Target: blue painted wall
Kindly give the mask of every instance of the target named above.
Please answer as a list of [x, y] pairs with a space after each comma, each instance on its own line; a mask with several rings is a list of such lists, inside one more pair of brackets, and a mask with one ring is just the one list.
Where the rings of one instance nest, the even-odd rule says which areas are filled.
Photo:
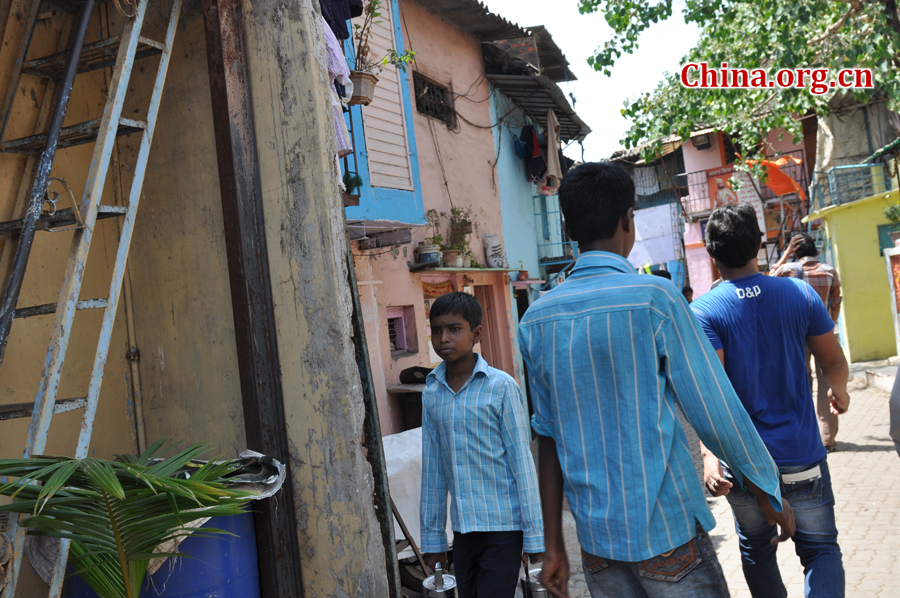
[[497, 164], [497, 174], [501, 204], [502, 228], [505, 251], [511, 268], [518, 268], [521, 261], [532, 279], [540, 276], [534, 198], [535, 192], [533, 184], [527, 181], [525, 175], [525, 162], [517, 157], [512, 137], [518, 137], [522, 127], [529, 123], [524, 113], [519, 109], [500, 91], [492, 87], [491, 102], [491, 122], [496, 122], [503, 116], [504, 122], [499, 126], [492, 129], [496, 154], [500, 153]]
[[[411, 101], [408, 72], [398, 70], [401, 88], [412, 174], [414, 191], [402, 190], [371, 186], [369, 173], [368, 158], [363, 123], [362, 106], [351, 106], [352, 121], [354, 126], [353, 137], [356, 159], [355, 166], [352, 154], [349, 161], [351, 171], [354, 167], [363, 180], [363, 184], [360, 190], [360, 205], [345, 208], [348, 220], [388, 220], [409, 223], [421, 223], [425, 221], [425, 212], [423, 204], [413, 120], [413, 109]], [[398, 0], [391, 0], [391, 11], [396, 49], [401, 54], [405, 51]], [[344, 42], [346, 53], [351, 63], [356, 61], [351, 39]]]

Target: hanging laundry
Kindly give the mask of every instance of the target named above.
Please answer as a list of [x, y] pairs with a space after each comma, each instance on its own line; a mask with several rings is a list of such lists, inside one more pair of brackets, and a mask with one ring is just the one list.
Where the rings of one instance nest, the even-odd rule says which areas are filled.
[[[343, 40], [350, 38], [350, 31], [348, 24], [349, 18], [362, 15], [362, 0], [356, 0], [354, 7], [349, 0], [319, 0], [322, 14], [329, 28], [337, 39]], [[359, 11], [355, 15], [354, 11]]]
[[547, 184], [552, 188], [558, 188], [563, 175], [560, 163], [559, 154], [560, 148], [559, 137], [561, 128], [557, 118], [552, 109], [547, 109], [547, 148], [546, 152], [547, 158]]
[[332, 106], [332, 117], [337, 139], [338, 156], [342, 157], [352, 152], [352, 145], [343, 115], [341, 100], [335, 86], [347, 86], [350, 82], [349, 77], [350, 73], [340, 45], [323, 16], [324, 35], [326, 47], [327, 67], [328, 72], [334, 84], [330, 91]]
[[543, 139], [531, 125], [527, 125], [521, 130], [520, 139], [525, 143], [526, 163], [526, 178], [529, 182], [540, 183], [547, 171], [546, 163], [542, 155], [541, 148], [541, 143]]
[[651, 166], [647, 167], [634, 167], [632, 175], [635, 186], [635, 194], [645, 196], [654, 195], [660, 191], [659, 181], [655, 167]]

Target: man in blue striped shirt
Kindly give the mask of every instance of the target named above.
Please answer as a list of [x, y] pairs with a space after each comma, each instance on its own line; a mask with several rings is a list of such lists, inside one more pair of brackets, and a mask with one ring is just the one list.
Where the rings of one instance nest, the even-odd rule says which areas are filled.
[[653, 276], [637, 276], [626, 258], [634, 244], [634, 186], [626, 170], [612, 163], [587, 163], [572, 169], [563, 180], [558, 195], [569, 235], [578, 242], [581, 254], [567, 281], [534, 303], [519, 324], [520, 347], [528, 370], [535, 412], [532, 425], [539, 438], [539, 479], [546, 531], [543, 582], [556, 596], [566, 596], [568, 569], [561, 528], [563, 488], [575, 518], [586, 577], [592, 596], [723, 598], [730, 595], [707, 533], [714, 526], [675, 407], [676, 401], [704, 443], [730, 464], [740, 482], [748, 488], [768, 517], [782, 526], [782, 534], [771, 541], [784, 541], [793, 534], [793, 516], [788, 502], [781, 499], [777, 469], [728, 380], [719, 361], [680, 292], [669, 281]]
[[421, 539], [426, 565], [432, 568], [439, 561], [445, 564], [447, 495], [451, 494], [451, 522], [454, 533], [454, 563], [460, 598], [513, 598], [523, 551], [536, 563], [543, 551], [543, 526], [534, 461], [529, 447], [531, 435], [521, 392], [511, 376], [490, 366], [473, 350], [481, 335], [482, 308], [472, 295], [457, 292], [440, 296], [430, 308], [431, 342], [443, 361], [426, 379], [422, 417], [423, 463], [421, 502]]

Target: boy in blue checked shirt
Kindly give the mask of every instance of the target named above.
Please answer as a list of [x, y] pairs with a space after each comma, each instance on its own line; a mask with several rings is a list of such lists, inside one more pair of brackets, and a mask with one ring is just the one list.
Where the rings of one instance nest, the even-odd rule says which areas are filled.
[[520, 390], [511, 376], [488, 365], [473, 349], [481, 338], [482, 309], [475, 297], [455, 291], [438, 298], [431, 307], [430, 316], [432, 344], [444, 362], [427, 376], [423, 400], [423, 465], [421, 499], [422, 548], [426, 565], [432, 568], [440, 561], [446, 569], [446, 519], [448, 490], [452, 496], [451, 522], [454, 533], [454, 563], [460, 598], [510, 598], [514, 597], [523, 551], [534, 563], [541, 559], [543, 549], [543, 524], [534, 463], [529, 447], [531, 433]]

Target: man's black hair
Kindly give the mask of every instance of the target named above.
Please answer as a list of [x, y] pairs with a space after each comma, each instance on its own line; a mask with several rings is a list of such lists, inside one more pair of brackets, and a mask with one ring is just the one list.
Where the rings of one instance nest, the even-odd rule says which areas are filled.
[[654, 275], [665, 278], [665, 279], [672, 280], [672, 276], [671, 273], [665, 270], [657, 270], [650, 273]]
[[469, 323], [472, 330], [473, 330], [482, 324], [482, 307], [476, 298], [466, 293], [460, 292], [453, 292], [440, 296], [431, 306], [429, 317], [432, 321], [438, 317], [449, 314], [459, 315]]
[[798, 259], [805, 257], [817, 257], [819, 253], [814, 240], [810, 235], [803, 233], [799, 233], [799, 235], [802, 239], [795, 252], [795, 257]]
[[682, 294], [693, 293], [693, 290], [691, 286], [685, 285], [682, 290]]
[[619, 164], [608, 162], [588, 162], [580, 165], [571, 170], [564, 176], [559, 189], [559, 203], [565, 219], [567, 231], [571, 239], [580, 243], [587, 243], [595, 240], [612, 238], [617, 230], [618, 224], [629, 208], [635, 207], [635, 189], [634, 184], [627, 170]]
[[713, 257], [727, 267], [732, 268], [740, 268], [748, 264], [751, 260], [756, 258], [760, 246], [761, 234], [755, 210], [750, 204], [743, 202], [737, 205], [728, 205], [717, 209], [712, 213], [706, 226], [705, 239], [707, 249]]

